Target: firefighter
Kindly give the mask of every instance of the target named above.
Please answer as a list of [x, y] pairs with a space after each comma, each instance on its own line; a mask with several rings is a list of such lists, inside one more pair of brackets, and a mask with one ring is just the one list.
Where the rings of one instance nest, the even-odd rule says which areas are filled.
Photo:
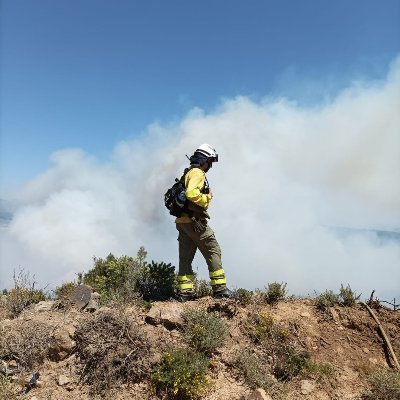
[[195, 276], [192, 267], [192, 262], [198, 248], [201, 252], [207, 264], [214, 298], [218, 299], [229, 298], [232, 293], [227, 287], [225, 273], [222, 267], [221, 256], [221, 250], [214, 233], [208, 223], [209, 216], [207, 210], [213, 196], [206, 177], [206, 173], [212, 166], [214, 162], [218, 162], [218, 155], [213, 147], [208, 144], [201, 144], [190, 158], [190, 168], [186, 173], [184, 177], [186, 191], [185, 192], [187, 207], [187, 212], [176, 218], [176, 227], [179, 233], [178, 237], [179, 249], [179, 269], [178, 278], [179, 300], [184, 301], [193, 300], [195, 296], [194, 289], [194, 280]]

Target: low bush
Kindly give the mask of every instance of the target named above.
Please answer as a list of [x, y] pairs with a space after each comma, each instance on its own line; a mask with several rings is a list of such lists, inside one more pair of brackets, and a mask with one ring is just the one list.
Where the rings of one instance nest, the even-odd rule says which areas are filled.
[[215, 351], [218, 347], [222, 346], [228, 334], [228, 329], [224, 321], [219, 317], [217, 313], [208, 313], [204, 311], [196, 309], [186, 309], [182, 315], [184, 319], [185, 323], [182, 329], [183, 331], [183, 335], [189, 345], [198, 351], [206, 354], [210, 354]]
[[65, 282], [60, 286], [55, 288], [54, 293], [55, 295], [58, 300], [66, 300], [73, 292], [78, 285], [74, 282]]
[[323, 312], [328, 312], [329, 308], [340, 304], [339, 297], [339, 295], [330, 290], [326, 290], [325, 292], [319, 295], [315, 298], [315, 304], [317, 309]]
[[36, 281], [35, 283], [34, 277], [30, 278], [29, 274], [21, 269], [17, 275], [14, 271], [14, 288], [8, 291], [6, 301], [6, 308], [11, 318], [15, 318], [19, 316], [21, 312], [27, 308], [31, 305], [46, 300], [46, 295], [43, 289], [35, 289]]
[[287, 294], [286, 283], [282, 283], [272, 282], [274, 283], [269, 283], [266, 288], [266, 290], [264, 294], [264, 301], [268, 304], [273, 305], [282, 300], [285, 298]]
[[249, 305], [251, 303], [253, 296], [253, 292], [242, 288], [237, 288], [239, 289], [234, 290], [233, 294], [233, 298], [237, 300], [241, 305], [245, 307]]
[[158, 366], [151, 370], [151, 379], [152, 385], [156, 392], [161, 398], [189, 400], [197, 399], [204, 395], [210, 387], [210, 385], [207, 374], [209, 363], [208, 357], [203, 354], [191, 350], [181, 349], [174, 349], [163, 354], [161, 361]]
[[244, 378], [251, 389], [262, 388], [273, 398], [277, 400], [282, 400], [286, 399], [287, 389], [284, 383], [277, 381], [274, 376], [270, 373], [268, 365], [248, 349], [242, 349], [238, 354], [234, 362], [235, 367]]
[[303, 375], [309, 376], [315, 379], [326, 378], [333, 378], [335, 375], [335, 371], [332, 365], [328, 363], [318, 363], [310, 361], [309, 361], [306, 367], [305, 374]]
[[315, 298], [315, 302], [316, 308], [326, 314], [329, 314], [329, 307], [340, 306], [354, 307], [359, 299], [360, 299], [361, 295], [357, 295], [355, 291], [354, 292], [348, 284], [345, 288], [342, 283], [339, 294], [335, 293], [331, 290], [327, 290], [323, 293], [319, 295]]
[[308, 366], [310, 361], [310, 356], [308, 352], [300, 351], [290, 344], [279, 344], [275, 343], [271, 347], [273, 355], [274, 361], [273, 371], [276, 378], [282, 381], [286, 381], [291, 379], [298, 375], [306, 370]]
[[281, 381], [288, 381], [299, 375], [308, 376], [317, 378], [322, 377], [329, 377], [333, 375], [334, 371], [330, 365], [326, 364], [318, 364], [311, 361], [308, 353], [300, 349], [295, 338], [288, 329], [281, 325], [276, 323], [273, 317], [269, 312], [267, 308], [260, 309], [256, 306], [249, 314], [244, 327], [247, 333], [259, 347], [264, 354], [270, 357], [271, 362], [270, 367], [271, 371], [276, 378]]
[[134, 258], [125, 255], [120, 257], [116, 257], [110, 253], [106, 259], [93, 257], [94, 264], [93, 268], [83, 275], [83, 283], [90, 286], [101, 295], [101, 301], [103, 304], [108, 302], [116, 297], [122, 301], [129, 302], [132, 294], [135, 289], [135, 283], [133, 271]]
[[111, 253], [104, 259], [94, 257], [94, 264], [93, 268], [83, 275], [83, 283], [91, 286], [97, 292], [101, 295], [101, 301], [103, 304], [112, 302], [123, 303], [129, 303], [136, 300], [140, 297], [145, 301], [158, 300], [165, 300], [173, 297], [174, 293], [175, 279], [174, 267], [163, 262], [157, 263], [153, 261], [149, 264], [146, 260], [147, 254], [143, 246], [138, 251], [136, 258], [124, 255], [120, 257], [116, 257]]
[[136, 289], [145, 301], [154, 300], [166, 300], [174, 297], [175, 273], [175, 267], [170, 264], [172, 263], [167, 264], [163, 262], [157, 263], [152, 260], [151, 264], [145, 264], [141, 270], [136, 275]]
[[362, 397], [363, 400], [400, 400], [400, 372], [387, 369], [379, 369], [372, 374], [369, 378], [369, 382], [371, 386], [370, 390], [364, 393]]
[[355, 306], [357, 301], [360, 299], [361, 295], [356, 295], [356, 291], [355, 293], [348, 284], [347, 286], [348, 287], [344, 287], [341, 283], [341, 288], [339, 294], [339, 298], [342, 306], [353, 307]]
[[127, 316], [114, 310], [97, 313], [77, 327], [74, 336], [76, 343], [76, 351], [81, 367], [81, 382], [89, 385], [91, 393], [104, 395], [122, 383], [135, 382], [148, 376], [150, 346], [144, 336], [140, 332], [138, 326], [133, 325]]
[[49, 345], [51, 341], [51, 326], [44, 323], [20, 320], [13, 320], [11, 324], [3, 325], [0, 337], [0, 359], [7, 360], [15, 360], [18, 365], [18, 369], [25, 371], [31, 370], [41, 365], [48, 353]]
[[260, 310], [256, 309], [250, 313], [246, 322], [246, 329], [250, 336], [255, 342], [262, 343], [267, 340], [280, 341], [285, 341], [288, 337], [289, 334], [286, 329], [281, 326], [277, 325], [273, 317], [266, 308]]

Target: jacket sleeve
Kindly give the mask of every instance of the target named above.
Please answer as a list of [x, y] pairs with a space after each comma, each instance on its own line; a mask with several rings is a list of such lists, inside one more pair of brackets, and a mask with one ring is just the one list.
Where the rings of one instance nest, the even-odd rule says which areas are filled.
[[207, 209], [210, 203], [211, 199], [210, 195], [201, 193], [202, 189], [204, 188], [205, 180], [205, 172], [198, 168], [192, 168], [187, 174], [185, 178], [186, 192], [186, 197], [188, 200], [205, 209]]

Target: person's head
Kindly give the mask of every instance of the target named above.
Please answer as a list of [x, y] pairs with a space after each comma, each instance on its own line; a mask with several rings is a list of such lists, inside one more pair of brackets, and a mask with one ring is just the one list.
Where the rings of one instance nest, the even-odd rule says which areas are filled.
[[190, 162], [191, 166], [198, 167], [202, 169], [206, 172], [212, 167], [212, 162], [218, 162], [218, 155], [215, 150], [211, 145], [207, 144], [203, 144], [198, 147], [194, 153], [190, 158]]

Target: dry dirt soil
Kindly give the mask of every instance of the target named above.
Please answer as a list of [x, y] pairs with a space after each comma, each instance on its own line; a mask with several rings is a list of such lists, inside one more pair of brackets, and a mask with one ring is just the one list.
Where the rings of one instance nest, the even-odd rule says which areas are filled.
[[[309, 353], [312, 361], [316, 363], [328, 363], [333, 367], [334, 377], [314, 377], [299, 375], [287, 382], [287, 399], [322, 400], [361, 399], [362, 394], [368, 387], [367, 376], [377, 368], [392, 366], [384, 341], [379, 332], [376, 323], [363, 305], [359, 304], [354, 307], [333, 307], [327, 315], [317, 310], [312, 299], [294, 299], [282, 301], [273, 306], [255, 304], [244, 307], [230, 300], [217, 301], [208, 297], [183, 304], [172, 301], [156, 303], [152, 307], [173, 307], [178, 314], [186, 307], [217, 311], [225, 321], [229, 330], [228, 340], [213, 354], [209, 376], [213, 388], [202, 398], [209, 400], [248, 399], [254, 388], [249, 387], [240, 371], [234, 367], [233, 361], [238, 351], [245, 346], [256, 349], [257, 345], [248, 335], [248, 316], [266, 309], [274, 319], [275, 323], [290, 332], [298, 348]], [[40, 384], [21, 397], [21, 399], [50, 400], [90, 399], [95, 398], [88, 385], [80, 381], [81, 367], [78, 362], [77, 354], [73, 351], [60, 361], [50, 360], [46, 354], [42, 362], [34, 363], [30, 370], [18, 371], [19, 359], [14, 360], [12, 365], [18, 369], [11, 377], [21, 391], [34, 372], [40, 372]], [[3, 340], [14, 341], [16, 345], [35, 336], [32, 331], [45, 329], [50, 336], [63, 329], [73, 335], [76, 328], [85, 321], [108, 309], [100, 308], [92, 314], [72, 308], [54, 309], [46, 311], [25, 310], [17, 319], [8, 319], [3, 315], [0, 322], [0, 334]], [[162, 353], [171, 346], [185, 346], [181, 331], [172, 325], [146, 318], [149, 310], [138, 306], [131, 306], [122, 310], [142, 333], [150, 345], [149, 363], [153, 365], [159, 361]], [[380, 307], [374, 310], [391, 341], [395, 353], [400, 356], [400, 312]], [[137, 383], [120, 385], [105, 397], [111, 399], [155, 399], [163, 397], [152, 393], [148, 380]], [[10, 359], [4, 356], [2, 362], [4, 366], [10, 364]], [[309, 385], [307, 390], [302, 390], [306, 380]]]

